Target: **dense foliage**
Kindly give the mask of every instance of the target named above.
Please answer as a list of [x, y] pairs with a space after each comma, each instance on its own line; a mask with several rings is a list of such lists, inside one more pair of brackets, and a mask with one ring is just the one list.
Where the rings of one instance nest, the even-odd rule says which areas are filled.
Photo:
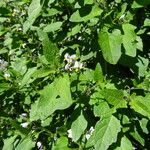
[[41, 149], [48, 150], [69, 150], [73, 149], [88, 150], [116, 150], [149, 149], [150, 145], [150, 75], [149, 64], [150, 48], [149, 44], [150, 38], [150, 0], [1, 0], [0, 3], [0, 105], [0, 148], [3, 150], [20, 150]]

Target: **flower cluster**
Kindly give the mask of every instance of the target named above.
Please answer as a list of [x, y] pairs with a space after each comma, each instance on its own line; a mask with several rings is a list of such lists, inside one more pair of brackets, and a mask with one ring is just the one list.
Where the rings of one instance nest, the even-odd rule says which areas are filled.
[[64, 60], [68, 63], [65, 65], [65, 70], [69, 70], [70, 71], [74, 70], [79, 71], [77, 70], [83, 69], [83, 63], [82, 63], [78, 61], [77, 62], [77, 58], [75, 54], [73, 55], [69, 55], [67, 52], [64, 56]]

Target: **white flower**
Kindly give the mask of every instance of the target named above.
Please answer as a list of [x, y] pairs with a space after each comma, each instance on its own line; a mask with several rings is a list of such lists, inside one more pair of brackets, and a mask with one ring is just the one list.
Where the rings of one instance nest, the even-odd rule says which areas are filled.
[[24, 128], [28, 128], [26, 127], [30, 124], [27, 122], [23, 122], [25, 123], [21, 123], [21, 126]]
[[76, 69], [82, 69], [83, 67], [83, 63], [81, 63], [77, 61], [75, 61], [73, 68]]
[[0, 59], [0, 70], [5, 70], [7, 68], [8, 64], [8, 62], [7, 62], [2, 59]]
[[36, 145], [37, 145], [37, 148], [41, 150], [43, 147], [42, 143], [39, 141], [38, 141]]
[[9, 73], [5, 73], [4, 76], [4, 77], [7, 81], [10, 77], [10, 74]]
[[70, 129], [68, 130], [67, 131], [69, 139], [70, 138], [72, 138], [72, 130]]
[[75, 53], [74, 55], [69, 55], [67, 52], [64, 56], [64, 59], [68, 62], [66, 63], [70, 63], [70, 64], [74, 62], [76, 58], [76, 57]]
[[27, 117], [27, 113], [23, 113], [19, 116], [23, 117]]
[[89, 130], [88, 132], [87, 130], [86, 136], [85, 134], [87, 141], [89, 139], [94, 131], [93, 125]]

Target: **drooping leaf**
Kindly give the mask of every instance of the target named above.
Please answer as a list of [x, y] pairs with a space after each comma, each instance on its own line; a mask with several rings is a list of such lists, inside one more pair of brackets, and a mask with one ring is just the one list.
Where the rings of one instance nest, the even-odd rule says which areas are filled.
[[77, 117], [77, 119], [72, 123], [71, 127], [72, 133], [72, 137], [73, 141], [75, 141], [76, 142], [81, 136], [84, 132], [84, 130], [85, 130], [87, 126], [87, 122], [84, 117], [82, 113]]
[[59, 50], [57, 46], [51, 41], [50, 41], [48, 36], [47, 33], [43, 32], [43, 31], [39, 29], [37, 30], [40, 40], [42, 41], [43, 51], [45, 57], [50, 64], [56, 65], [57, 62], [58, 64], [59, 58]]
[[88, 9], [82, 10], [85, 8], [80, 8], [82, 9], [78, 10], [71, 15], [70, 20], [72, 22], [86, 22], [91, 19], [97, 16], [100, 16], [103, 11], [103, 10], [98, 7], [99, 6], [93, 5], [95, 6], [92, 6], [91, 10], [87, 15], [87, 10], [90, 11]]
[[133, 150], [133, 148], [132, 144], [129, 139], [125, 136], [121, 139], [121, 143], [120, 146], [115, 149], [116, 150]]
[[122, 27], [124, 32], [123, 39], [123, 45], [125, 49], [125, 54], [131, 56], [131, 57], [135, 57], [136, 55], [137, 44], [136, 43], [136, 34], [134, 30], [136, 29], [136, 27], [130, 24], [123, 24]]
[[60, 22], [56, 22], [49, 24], [45, 27], [44, 27], [43, 31], [46, 32], [52, 32], [56, 31], [60, 29], [62, 25], [62, 22], [58, 21]]
[[102, 69], [99, 63], [96, 65], [96, 66], [94, 74], [94, 77], [95, 81], [103, 81], [104, 77], [103, 74]]
[[150, 97], [150, 94], [148, 94], [144, 97], [140, 96], [134, 96], [132, 99], [131, 103], [130, 104], [131, 106], [134, 110], [142, 115], [146, 116], [146, 117], [150, 118], [150, 106], [149, 108], [150, 104], [150, 99], [149, 101]]
[[33, 104], [31, 108], [30, 119], [31, 121], [39, 119], [44, 119], [51, 115], [55, 110], [59, 110], [68, 108], [72, 103], [71, 95], [70, 90], [70, 86], [69, 77], [66, 75], [65, 75], [62, 77], [56, 78], [54, 82], [50, 84], [45, 87], [44, 88], [40, 93], [41, 94], [40, 99]]
[[117, 29], [115, 30], [111, 33], [109, 33], [107, 28], [103, 28], [99, 33], [98, 38], [99, 36], [99, 40], [98, 41], [102, 51], [103, 56], [105, 59], [107, 61], [112, 64], [116, 64], [121, 56], [121, 48], [122, 38], [120, 30]]
[[103, 118], [96, 124], [95, 129], [92, 135], [87, 143], [87, 147], [94, 146], [95, 150], [107, 150], [110, 145], [117, 140], [117, 136], [121, 129], [121, 126], [119, 120], [112, 115], [108, 115], [110, 116], [107, 116]]
[[40, 5], [40, 0], [32, 0], [32, 1], [28, 9], [28, 17], [26, 21], [24, 22], [23, 27], [23, 32], [26, 33], [27, 31], [31, 26], [39, 15], [42, 8], [41, 3]]

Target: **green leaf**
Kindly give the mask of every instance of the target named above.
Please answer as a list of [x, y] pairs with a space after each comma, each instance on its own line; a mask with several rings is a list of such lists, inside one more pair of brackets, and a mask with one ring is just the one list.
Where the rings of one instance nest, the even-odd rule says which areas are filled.
[[137, 36], [136, 38], [136, 33], [133, 31], [137, 28], [136, 27], [130, 24], [123, 24], [122, 27], [124, 32], [123, 39], [123, 45], [125, 49], [125, 54], [131, 56], [131, 57], [135, 57], [136, 55], [136, 50], [137, 46], [136, 41]]
[[31, 121], [40, 119], [42, 120], [46, 118], [52, 114], [55, 110], [60, 110], [68, 108], [72, 103], [71, 95], [70, 90], [70, 84], [68, 75], [64, 75], [63, 77], [56, 78], [53, 83], [50, 84], [45, 87], [44, 88], [40, 93], [41, 94], [40, 99], [33, 104], [31, 108], [30, 119]]
[[138, 62], [134, 65], [138, 67], [138, 74], [140, 77], [144, 77], [147, 73], [148, 66], [149, 64], [149, 60], [143, 57], [140, 57], [139, 55], [138, 60]]
[[13, 150], [14, 148], [14, 144], [12, 143], [14, 143], [17, 136], [17, 135], [11, 137], [10, 138], [4, 139], [3, 138], [4, 142], [4, 145], [2, 149], [3, 150]]
[[84, 132], [84, 130], [85, 130], [87, 126], [87, 122], [84, 117], [82, 113], [77, 117], [77, 119], [72, 123], [71, 127], [72, 133], [72, 137], [73, 141], [75, 141], [76, 142], [81, 136]]
[[149, 28], [150, 24], [150, 19], [146, 18], [144, 21], [144, 26], [147, 27], [148, 26]]
[[36, 19], [39, 15], [41, 11], [42, 7], [40, 3], [40, 0], [32, 0], [32, 1], [28, 9], [28, 17], [26, 21], [24, 22], [23, 27], [23, 32], [26, 33], [27, 31], [32, 25]]
[[87, 147], [94, 146], [95, 148], [95, 150], [107, 150], [110, 145], [117, 140], [117, 136], [121, 129], [121, 126], [119, 120], [112, 115], [108, 115], [110, 116], [107, 116], [103, 118], [96, 124], [95, 129], [92, 135], [87, 143]]
[[132, 99], [131, 103], [130, 104], [131, 106], [134, 110], [142, 115], [146, 116], [146, 117], [150, 118], [150, 106], [149, 108], [150, 104], [150, 99], [149, 101], [150, 97], [150, 94], [148, 94], [144, 97], [140, 96], [134, 96]]
[[94, 1], [92, 0], [84, 0], [84, 5], [93, 4]]
[[0, 93], [9, 89], [10, 88], [10, 84], [8, 83], [0, 83]]
[[89, 7], [87, 10], [86, 6], [85, 8], [80, 8], [82, 9], [78, 10], [71, 15], [70, 20], [72, 22], [86, 22], [91, 19], [97, 16], [100, 16], [103, 11], [104, 10], [100, 9], [97, 5], [94, 5], [94, 7], [93, 5], [91, 10], [87, 15], [87, 11], [89, 9], [90, 11]]
[[66, 145], [68, 145], [68, 141], [67, 137], [63, 137], [65, 136], [61, 137], [57, 140], [56, 145], [53, 146], [52, 150], [73, 150], [71, 149], [76, 150], [74, 148], [70, 148]]
[[28, 136], [22, 140], [21, 141], [17, 146], [15, 150], [32, 150], [33, 147], [35, 147], [35, 142], [33, 142], [31, 138], [29, 137], [31, 136]]
[[56, 31], [60, 29], [62, 25], [62, 22], [55, 22], [50, 24], [49, 24], [45, 27], [44, 27], [43, 31], [46, 32], [52, 32]]
[[126, 108], [127, 107], [127, 103], [124, 98], [124, 94], [122, 90], [110, 89], [104, 89], [102, 92], [102, 94], [108, 103], [112, 105], [116, 108]]
[[31, 83], [33, 79], [31, 79], [31, 78], [33, 74], [37, 69], [38, 68], [34, 67], [29, 69], [28, 70], [24, 76], [20, 84], [20, 88], [21, 88], [25, 85], [30, 83], [30, 81]]
[[121, 139], [121, 143], [120, 146], [115, 149], [116, 150], [133, 150], [133, 148], [132, 144], [129, 139], [125, 136]]
[[79, 25], [74, 26], [71, 30], [71, 31], [67, 33], [67, 35], [68, 37], [73, 36], [78, 33], [79, 33], [81, 29], [81, 25], [77, 24]]
[[104, 78], [103, 74], [102, 69], [99, 63], [96, 65], [96, 66], [94, 74], [94, 77], [95, 81], [101, 81], [102, 82]]
[[48, 62], [52, 65], [56, 65], [58, 63], [59, 59], [59, 50], [57, 46], [49, 40], [49, 38], [47, 34], [48, 33], [43, 32], [42, 30], [38, 29], [37, 31], [40, 39], [42, 42], [43, 47], [43, 51], [44, 55]]
[[103, 28], [99, 33], [98, 38], [99, 36], [99, 40], [98, 41], [100, 46], [102, 50], [103, 56], [105, 59], [107, 61], [112, 64], [116, 64], [120, 58], [121, 56], [121, 48], [122, 38], [120, 30], [117, 29], [115, 30], [111, 33], [109, 33], [107, 28]]

